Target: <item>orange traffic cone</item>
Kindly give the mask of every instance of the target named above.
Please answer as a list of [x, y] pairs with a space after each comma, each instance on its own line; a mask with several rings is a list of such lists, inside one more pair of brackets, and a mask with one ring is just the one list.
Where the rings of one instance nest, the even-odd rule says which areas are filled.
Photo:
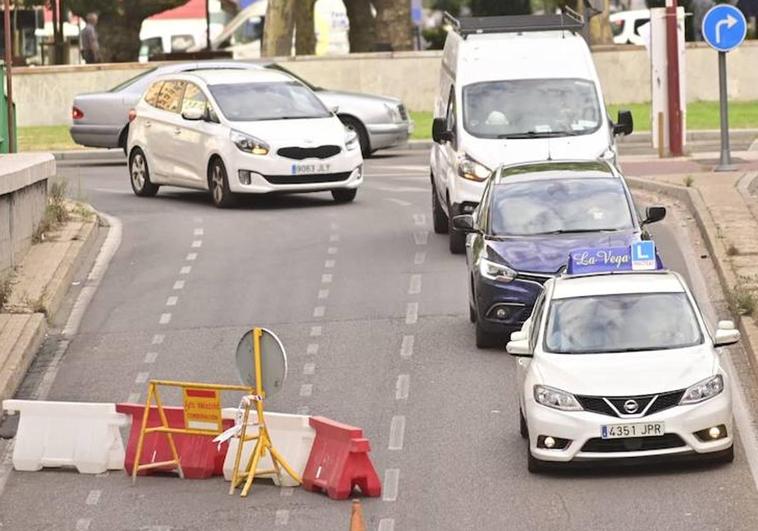
[[350, 531], [365, 531], [365, 526], [363, 518], [362, 509], [359, 499], [353, 499], [352, 504], [351, 516], [350, 525]]

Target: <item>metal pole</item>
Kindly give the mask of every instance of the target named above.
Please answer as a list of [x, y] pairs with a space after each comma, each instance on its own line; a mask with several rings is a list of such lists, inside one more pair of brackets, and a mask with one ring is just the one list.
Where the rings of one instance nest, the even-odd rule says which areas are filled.
[[718, 52], [719, 83], [720, 101], [721, 150], [719, 165], [714, 169], [717, 171], [731, 171], [736, 168], [732, 164], [730, 153], [729, 125], [728, 118], [728, 101], [727, 82], [726, 59], [726, 52]]
[[15, 118], [13, 110], [12, 75], [12, 45], [10, 15], [10, 0], [4, 0], [4, 41], [5, 55], [7, 104], [8, 144], [9, 148], [8, 153], [16, 153], [15, 136]]
[[672, 156], [683, 156], [682, 130], [682, 120], [680, 94], [679, 69], [678, 30], [677, 0], [667, 0], [666, 15], [667, 61], [668, 95], [669, 127], [669, 148]]
[[206, 22], [206, 47], [208, 52], [212, 51], [211, 50], [210, 26], [211, 22], [210, 19], [210, 0], [206, 0], [205, 10]]

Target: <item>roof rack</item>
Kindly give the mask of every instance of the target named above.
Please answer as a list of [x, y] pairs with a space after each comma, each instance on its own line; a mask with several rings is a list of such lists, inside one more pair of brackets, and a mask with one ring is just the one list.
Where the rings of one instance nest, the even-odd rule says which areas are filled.
[[460, 34], [464, 39], [469, 35], [475, 34], [520, 32], [561, 30], [570, 31], [582, 31], [584, 27], [584, 18], [572, 9], [566, 7], [562, 13], [550, 15], [523, 15], [479, 17], [464, 17], [457, 19], [448, 12], [444, 12], [444, 21], [450, 24], [456, 32]]

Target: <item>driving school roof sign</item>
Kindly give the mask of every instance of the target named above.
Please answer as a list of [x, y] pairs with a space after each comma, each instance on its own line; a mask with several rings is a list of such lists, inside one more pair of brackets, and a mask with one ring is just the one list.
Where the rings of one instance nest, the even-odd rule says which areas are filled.
[[570, 253], [567, 269], [568, 274], [574, 275], [631, 271], [646, 271], [662, 269], [662, 264], [656, 252], [655, 245], [653, 241], [642, 241], [633, 243], [630, 247], [587, 248], [577, 249]]

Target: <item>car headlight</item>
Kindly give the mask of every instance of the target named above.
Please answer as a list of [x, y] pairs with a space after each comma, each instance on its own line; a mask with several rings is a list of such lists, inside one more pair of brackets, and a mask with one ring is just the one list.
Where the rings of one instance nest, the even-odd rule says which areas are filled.
[[347, 150], [350, 151], [354, 150], [359, 147], [359, 140], [357, 132], [351, 129], [345, 128], [345, 145]]
[[256, 155], [262, 156], [269, 154], [269, 147], [266, 143], [259, 139], [250, 135], [238, 131], [232, 130], [229, 137], [239, 150]]
[[482, 276], [488, 279], [507, 283], [512, 281], [517, 275], [516, 271], [507, 266], [482, 258], [479, 260], [479, 271]]
[[392, 121], [396, 123], [398, 122], [402, 122], [403, 120], [402, 116], [398, 107], [394, 105], [384, 104], [389, 116]]
[[696, 404], [714, 397], [721, 393], [724, 388], [724, 384], [723, 377], [719, 374], [701, 381], [688, 388], [680, 401], [680, 405]]
[[485, 166], [471, 158], [465, 154], [458, 160], [458, 175], [463, 178], [474, 181], [484, 181], [490, 176], [491, 170]]
[[578, 411], [583, 409], [572, 393], [567, 392], [559, 389], [541, 385], [534, 385], [534, 397], [536, 402], [547, 407], [564, 411]]

